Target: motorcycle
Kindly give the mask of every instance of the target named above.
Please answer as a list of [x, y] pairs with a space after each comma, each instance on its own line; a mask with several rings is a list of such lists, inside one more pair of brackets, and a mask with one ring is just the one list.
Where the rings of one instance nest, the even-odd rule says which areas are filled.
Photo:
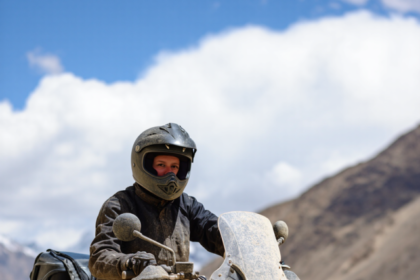
[[[225, 250], [224, 260], [221, 266], [210, 275], [210, 280], [299, 280], [298, 276], [290, 270], [290, 267], [281, 262], [281, 256], [279, 246], [283, 244], [288, 236], [288, 226], [282, 221], [276, 222], [273, 227], [267, 218], [259, 214], [247, 212], [228, 212], [219, 217], [218, 224]], [[129, 213], [125, 213], [118, 216], [114, 222], [113, 231], [116, 237], [123, 241], [131, 241], [136, 238], [140, 238], [168, 251], [172, 255], [171, 263], [166, 263], [170, 269], [170, 273], [161, 266], [147, 266], [137, 277], [131, 270], [123, 271], [122, 279], [143, 280], [206, 280], [206, 277], [194, 271], [194, 264], [190, 262], [177, 262], [175, 253], [172, 249], [141, 234], [141, 223], [135, 215]]]
[[[210, 276], [210, 280], [299, 280], [296, 274], [290, 270], [290, 267], [281, 262], [279, 246], [285, 242], [288, 236], [288, 228], [285, 222], [277, 221], [272, 228], [268, 219], [258, 214], [247, 212], [231, 212], [220, 215], [218, 225], [222, 238], [225, 250], [224, 260], [221, 266]], [[118, 216], [114, 222], [113, 229], [115, 236], [122, 241], [129, 241], [140, 238], [170, 252], [172, 257], [168, 261], [166, 269], [161, 266], [148, 266], [137, 276], [130, 270], [122, 272], [122, 279], [143, 280], [207, 280], [206, 277], [194, 271], [194, 264], [190, 262], [177, 262], [175, 253], [172, 249], [141, 234], [141, 223], [135, 215], [129, 213], [125, 213]], [[89, 255], [51, 250], [39, 254], [35, 260], [34, 266], [30, 276], [30, 280], [95, 280], [88, 268]]]

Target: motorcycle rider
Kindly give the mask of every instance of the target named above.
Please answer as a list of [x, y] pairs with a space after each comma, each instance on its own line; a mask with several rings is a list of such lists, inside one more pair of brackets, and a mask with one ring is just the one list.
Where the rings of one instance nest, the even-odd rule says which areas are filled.
[[163, 126], [153, 127], [140, 134], [133, 145], [131, 156], [131, 166], [135, 183], [124, 190], [116, 193], [103, 204], [96, 221], [96, 233], [90, 248], [89, 270], [98, 279], [121, 279], [123, 270], [133, 270], [137, 276], [147, 265], [162, 265], [172, 258], [169, 252], [139, 238], [129, 242], [124, 242], [117, 239], [112, 230], [113, 223], [116, 217], [123, 213], [131, 213], [137, 216], [142, 224], [141, 231], [144, 235], [172, 248], [175, 252], [177, 261], [189, 261], [189, 241], [197, 241], [210, 252], [223, 256], [224, 250], [223, 243], [217, 225], [217, 216], [207, 210], [194, 198], [183, 192], [189, 180], [191, 167], [197, 149], [194, 142], [182, 127], [174, 123], [170, 123]]

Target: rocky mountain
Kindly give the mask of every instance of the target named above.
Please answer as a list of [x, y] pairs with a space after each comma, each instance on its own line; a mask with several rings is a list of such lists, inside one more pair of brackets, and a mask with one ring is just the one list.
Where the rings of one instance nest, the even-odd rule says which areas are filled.
[[[420, 126], [412, 131], [400, 137], [386, 149], [370, 160], [346, 169], [331, 177], [325, 179], [312, 187], [296, 199], [270, 207], [261, 212], [273, 222], [280, 220], [287, 221], [289, 228], [289, 238], [281, 248], [282, 257], [302, 279], [322, 280], [379, 279], [385, 280], [398, 279], [418, 279], [420, 272], [420, 182]], [[201, 272], [208, 276], [221, 264], [219, 259], [204, 267]]]
[[23, 246], [5, 237], [0, 236], [0, 279], [5, 280], [18, 280], [29, 279], [29, 275], [32, 269], [36, 255], [36, 252], [28, 247]]

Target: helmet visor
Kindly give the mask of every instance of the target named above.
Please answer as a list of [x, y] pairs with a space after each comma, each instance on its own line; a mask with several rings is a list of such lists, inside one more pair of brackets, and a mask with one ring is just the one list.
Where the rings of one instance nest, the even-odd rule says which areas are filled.
[[191, 160], [187, 157], [176, 154], [170, 153], [154, 152], [150, 152], [146, 154], [145, 153], [143, 164], [144, 169], [149, 173], [152, 175], [157, 176], [157, 171], [154, 169], [153, 164], [155, 157], [161, 155], [165, 155], [174, 156], [178, 158], [180, 162], [179, 170], [178, 171], [177, 175], [176, 175], [179, 180], [184, 180], [189, 178], [191, 166]]

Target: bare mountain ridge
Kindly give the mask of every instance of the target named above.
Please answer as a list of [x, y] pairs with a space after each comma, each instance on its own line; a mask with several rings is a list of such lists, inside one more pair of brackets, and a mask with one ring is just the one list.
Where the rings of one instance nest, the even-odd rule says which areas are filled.
[[[289, 239], [281, 248], [283, 258], [302, 279], [416, 279], [420, 271], [420, 247], [418, 240], [420, 224], [420, 126], [410, 132], [401, 136], [386, 149], [369, 161], [358, 164], [322, 181], [311, 188], [296, 199], [267, 208], [260, 213], [274, 222], [281, 219], [288, 223], [290, 232]], [[202, 272], [208, 275], [221, 264], [219, 259], [204, 268]]]
[[12, 241], [10, 239], [0, 236], [0, 280], [6, 280], [29, 279], [29, 275], [33, 265], [36, 253], [29, 248]]

